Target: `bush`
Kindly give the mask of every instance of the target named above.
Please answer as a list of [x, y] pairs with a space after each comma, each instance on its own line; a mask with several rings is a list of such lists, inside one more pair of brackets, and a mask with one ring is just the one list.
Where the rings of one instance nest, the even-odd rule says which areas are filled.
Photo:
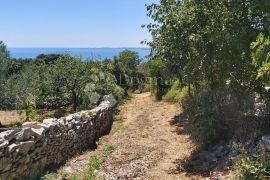
[[123, 100], [126, 96], [127, 95], [126, 92], [121, 86], [115, 85], [114, 89], [113, 90], [113, 94], [116, 98], [119, 102], [120, 101]]
[[65, 109], [66, 108], [61, 108], [57, 109], [54, 113], [54, 117], [56, 118], [60, 118], [65, 116], [67, 112]]
[[[194, 93], [194, 87], [192, 86], [191, 85], [189, 90], [189, 87], [187, 86], [183, 86], [185, 87], [181, 88], [180, 81], [178, 80], [176, 81], [174, 81], [172, 86], [165, 96], [164, 97], [163, 99], [168, 102], [181, 102], [187, 99], [191, 95], [195, 94]], [[190, 91], [190, 95], [189, 96], [189, 91]]]
[[268, 153], [262, 152], [254, 156], [245, 151], [242, 151], [240, 155], [237, 156], [234, 162], [233, 169], [233, 173], [236, 179], [251, 180], [255, 180], [268, 179], [270, 174], [269, 175], [270, 161], [270, 156]]
[[26, 102], [26, 106], [24, 110], [22, 110], [18, 111], [18, 113], [22, 122], [33, 121], [41, 121], [41, 119], [39, 115], [38, 114], [35, 102], [33, 99], [29, 98], [28, 98]]
[[199, 142], [200, 142], [203, 148], [207, 149], [211, 147], [217, 143], [221, 139], [225, 139], [224, 137], [226, 133], [224, 131], [226, 128], [225, 124], [219, 111], [217, 107], [216, 102], [212, 100], [211, 96], [207, 93], [204, 94], [193, 98], [189, 98], [182, 102], [183, 110], [184, 108], [184, 113], [188, 115], [188, 116], [191, 120], [191, 133], [194, 138]]
[[168, 92], [166, 94], [163, 99], [168, 102], [177, 102], [176, 96], [177, 97], [181, 97], [181, 86], [179, 80], [175, 81], [174, 81], [172, 86]]

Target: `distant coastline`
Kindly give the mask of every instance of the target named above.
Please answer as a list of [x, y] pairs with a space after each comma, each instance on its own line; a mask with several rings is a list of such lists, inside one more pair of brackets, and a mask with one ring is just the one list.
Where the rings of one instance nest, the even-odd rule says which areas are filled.
[[139, 48], [140, 47], [114, 48], [105, 47], [103, 48], [8, 48], [11, 58], [36, 58], [38, 55], [43, 54], [69, 54], [72, 56], [81, 56], [83, 60], [102, 60], [107, 59], [105, 58], [111, 59], [115, 56], [116, 56], [122, 51], [126, 49], [128, 49], [137, 52], [141, 58], [145, 60], [150, 53], [150, 48], [143, 48], [145, 47]]

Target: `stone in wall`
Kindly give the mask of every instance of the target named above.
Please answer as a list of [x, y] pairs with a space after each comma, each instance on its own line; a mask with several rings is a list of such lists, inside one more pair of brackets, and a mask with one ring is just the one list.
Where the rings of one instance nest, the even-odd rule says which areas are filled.
[[84, 111], [66, 116], [59, 119], [47, 119], [43, 120], [43, 123], [33, 122], [28, 122], [23, 124], [23, 128], [11, 129], [0, 133], [0, 179], [8, 180], [9, 179], [33, 179], [41, 173], [47, 168], [53, 167], [61, 164], [73, 156], [84, 151], [95, 144], [96, 140], [103, 135], [109, 132], [112, 124], [113, 106], [114, 108], [115, 103], [110, 96], [105, 96], [103, 102], [97, 107], [89, 111]]

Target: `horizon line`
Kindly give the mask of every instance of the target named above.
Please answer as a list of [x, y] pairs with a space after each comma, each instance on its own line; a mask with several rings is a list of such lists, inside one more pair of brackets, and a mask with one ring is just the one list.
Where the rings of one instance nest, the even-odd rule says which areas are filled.
[[8, 49], [12, 48], [25, 49], [103, 49], [101, 48], [106, 49], [126, 49], [124, 48], [129, 49], [152, 49], [149, 47], [7, 47]]

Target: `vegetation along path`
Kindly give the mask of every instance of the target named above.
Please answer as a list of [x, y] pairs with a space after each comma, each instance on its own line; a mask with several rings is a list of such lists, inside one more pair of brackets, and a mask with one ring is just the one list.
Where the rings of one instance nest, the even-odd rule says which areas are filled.
[[189, 155], [193, 147], [192, 143], [189, 139], [188, 135], [178, 135], [176, 132], [177, 127], [170, 125], [170, 121], [176, 116], [179, 109], [175, 105], [163, 102], [155, 102], [149, 92], [142, 94], [137, 94], [127, 103], [119, 107], [120, 113], [118, 120], [114, 125], [112, 132], [100, 140], [98, 147], [95, 151], [88, 152], [71, 160], [66, 166], [62, 168], [62, 174], [81, 174], [85, 173], [85, 168], [89, 163], [91, 156], [104, 153], [104, 149], [111, 147], [113, 150], [98, 170], [95, 170], [95, 179], [156, 179], [158, 180], [163, 179], [201, 179], [198, 177], [187, 177], [185, 173], [179, 174], [172, 173], [175, 166], [174, 162], [178, 159], [182, 159]]

